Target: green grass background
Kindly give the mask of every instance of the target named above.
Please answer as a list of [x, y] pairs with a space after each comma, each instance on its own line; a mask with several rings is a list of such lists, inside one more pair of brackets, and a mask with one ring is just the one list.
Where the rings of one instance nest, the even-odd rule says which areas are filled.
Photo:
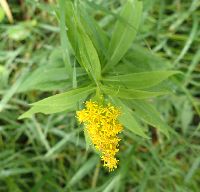
[[[22, 93], [19, 91], [26, 75], [31, 75], [33, 70], [48, 65], [59, 65], [63, 62], [60, 42], [59, 25], [54, 11], [58, 5], [54, 0], [44, 1], [23, 0], [19, 1], [9, 1], [9, 5], [13, 15], [14, 23], [10, 24], [0, 8], [0, 146], [0, 192], [47, 192], [76, 191], [107, 192], [111, 191], [128, 192], [199, 192], [200, 186], [200, 84], [200, 0], [144, 0], [143, 20], [137, 37], [136, 42], [146, 47], [149, 51], [169, 60], [170, 67], [176, 70], [181, 70], [184, 74], [180, 81], [171, 85], [174, 90], [174, 94], [156, 99], [156, 107], [163, 116], [165, 120], [171, 127], [169, 140], [152, 127], [148, 127], [151, 140], [145, 140], [127, 131], [121, 134], [122, 139], [119, 152], [120, 166], [116, 171], [109, 173], [100, 166], [99, 158], [91, 149], [87, 150], [82, 130], [78, 128], [74, 113], [63, 113], [45, 116], [40, 114], [31, 119], [16, 120], [28, 108], [28, 104], [50, 95], [57, 93], [52, 84], [52, 91], [39, 91], [45, 88], [38, 84], [35, 90], [28, 90]], [[121, 0], [98, 0], [90, 6], [94, 11], [94, 15], [101, 25], [109, 31], [113, 30], [113, 21], [115, 17], [110, 13], [115, 13], [125, 1]], [[36, 75], [36, 80], [41, 77]]]

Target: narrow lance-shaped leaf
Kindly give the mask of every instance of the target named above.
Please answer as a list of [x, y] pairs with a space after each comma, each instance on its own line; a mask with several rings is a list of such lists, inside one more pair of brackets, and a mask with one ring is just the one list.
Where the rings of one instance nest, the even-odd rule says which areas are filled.
[[133, 111], [127, 106], [119, 99], [115, 98], [112, 97], [111, 99], [115, 105], [119, 107], [122, 113], [119, 118], [119, 121], [128, 129], [134, 133], [145, 138], [149, 138], [148, 137], [145, 133], [144, 131], [138, 123], [135, 118], [134, 115]]
[[83, 87], [85, 88], [80, 88], [63, 93], [52, 96], [37, 102], [30, 105], [33, 105], [33, 107], [19, 117], [19, 119], [28, 118], [30, 118], [33, 114], [41, 112], [42, 113], [46, 114], [50, 114], [73, 109], [76, 107], [76, 103], [82, 99], [86, 97], [96, 89], [93, 87]]
[[107, 94], [113, 96], [125, 99], [146, 99], [163, 95], [170, 93], [166, 91], [158, 92], [153, 92], [140, 90], [130, 89], [121, 88], [116, 86], [108, 87], [110, 86], [102, 86], [102, 90]]
[[89, 2], [81, 1], [79, 5], [80, 5], [79, 8], [81, 23], [83, 25], [84, 29], [93, 43], [94, 46], [97, 51], [100, 60], [102, 61], [104, 58], [108, 58], [107, 47], [108, 49], [109, 39], [106, 33], [99, 25], [93, 17], [88, 10], [89, 8], [88, 6]]
[[[38, 87], [45, 87], [46, 85], [46, 90], [51, 89], [51, 88], [53, 84], [55, 85], [54, 87], [59, 87], [59, 84], [65, 83], [65, 85], [71, 85], [71, 83], [69, 79], [69, 77], [66, 73], [66, 72], [65, 68], [61, 67], [57, 68], [53, 67], [48, 67], [44, 66], [46, 67], [40, 67], [38, 68], [30, 74], [27, 74], [26, 78], [25, 79], [20, 86], [17, 91], [19, 92], [23, 92], [31, 90], [38, 89]], [[81, 68], [76, 68], [77, 73], [77, 77], [80, 77], [86, 74], [84, 70]], [[53, 89], [55, 90], [57, 88]], [[48, 86], [49, 84], [49, 88]]]
[[154, 106], [150, 103], [146, 101], [142, 100], [140, 101], [130, 101], [135, 111], [136, 112], [134, 112], [137, 117], [149, 124], [153, 126], [163, 133], [168, 137], [169, 136], [168, 131], [170, 128], [162, 119], [160, 115]]
[[[70, 86], [71, 84], [71, 83], [69, 80], [69, 76], [67, 74], [65, 68], [47, 68], [41, 67], [39, 68], [38, 68], [30, 74], [27, 75], [27, 76], [20, 86], [18, 90], [18, 92], [23, 92], [35, 89], [39, 88], [38, 87], [38, 85], [46, 84], [54, 82], [58, 84], [60, 82], [64, 80], [67, 85], [67, 82], [70, 82]], [[47, 88], [48, 90], [48, 87]]]
[[98, 55], [96, 50], [92, 42], [89, 37], [80, 26], [79, 29], [79, 34], [78, 32], [79, 38], [79, 49], [80, 57], [81, 61], [80, 62], [87, 72], [97, 84], [100, 79], [101, 75], [101, 67]]
[[115, 72], [115, 74], [122, 75], [122, 74], [135, 73], [151, 71], [163, 71], [168, 69], [172, 67], [171, 66], [170, 62], [165, 59], [159, 57], [155, 54], [154, 54], [147, 49], [141, 46], [134, 43], [120, 62], [120, 63], [116, 65], [115, 70], [112, 72]]
[[106, 83], [114, 85], [118, 85], [120, 84], [130, 88], [140, 89], [153, 87], [154, 86], [160, 83], [165, 80], [169, 77], [176, 74], [181, 73], [178, 71], [153, 71], [149, 72], [144, 72], [127, 74], [125, 75], [107, 76], [102, 80]]
[[76, 58], [80, 64], [86, 71], [91, 79], [95, 81], [97, 85], [99, 80], [101, 76], [101, 67], [98, 54], [92, 42], [82, 24], [80, 18], [81, 18], [78, 11], [71, 1], [67, 1], [65, 5], [66, 11], [66, 24], [68, 28], [67, 33], [76, 57]]
[[68, 50], [69, 49], [67, 35], [66, 28], [65, 23], [66, 25], [65, 18], [65, 10], [64, 6], [61, 5], [63, 5], [65, 0], [59, 0], [59, 5], [60, 21], [60, 31], [61, 43], [63, 54], [63, 59], [65, 64], [66, 70], [66, 74], [67, 72], [72, 82], [72, 68], [70, 60], [70, 58]]
[[142, 2], [137, 0], [127, 0], [121, 11], [120, 17], [124, 19], [126, 21], [118, 20], [115, 26], [108, 51], [110, 58], [105, 66], [104, 71], [109, 69], [118, 63], [130, 47], [132, 43], [135, 38], [139, 25], [142, 12]]
[[77, 53], [77, 39], [76, 37], [77, 31], [75, 19], [75, 12], [73, 3], [70, 1], [64, 1], [66, 2], [61, 5], [64, 7], [65, 11], [65, 19], [67, 30], [67, 35], [71, 45], [75, 53], [75, 55], [77, 59], [78, 61], [79, 59], [79, 57]]

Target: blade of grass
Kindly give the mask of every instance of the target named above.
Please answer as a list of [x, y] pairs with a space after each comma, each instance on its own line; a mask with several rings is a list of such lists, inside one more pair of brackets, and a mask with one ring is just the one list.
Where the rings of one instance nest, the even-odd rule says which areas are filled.
[[59, 5], [60, 21], [60, 31], [61, 43], [63, 54], [63, 58], [65, 65], [66, 68], [66, 72], [69, 76], [71, 80], [72, 81], [73, 81], [72, 77], [73, 75], [73, 71], [70, 59], [69, 50], [68, 52], [69, 48], [68, 42], [66, 29], [65, 22], [66, 24], [65, 17], [65, 8], [64, 3], [65, 5], [65, 0], [59, 0]]

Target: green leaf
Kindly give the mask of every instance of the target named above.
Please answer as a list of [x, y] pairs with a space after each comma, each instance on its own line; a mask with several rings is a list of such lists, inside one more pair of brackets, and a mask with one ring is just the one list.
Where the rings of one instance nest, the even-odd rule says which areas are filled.
[[200, 164], [200, 157], [196, 157], [193, 161], [191, 166], [189, 170], [188, 168], [187, 174], [185, 176], [184, 181], [185, 183], [189, 183], [189, 180], [190, 182], [192, 178], [193, 180], [193, 177], [198, 170], [199, 170]]
[[86, 97], [96, 89], [93, 87], [83, 87], [85, 88], [80, 88], [76, 89], [63, 93], [52, 96], [44, 99], [35, 103], [31, 104], [33, 107], [19, 117], [19, 119], [28, 118], [30, 118], [33, 114], [41, 112], [42, 113], [46, 114], [50, 114], [59, 112], [67, 110], [71, 110], [75, 108], [77, 103], [77, 102]]
[[121, 62], [122, 63], [117, 64], [113, 71], [114, 71], [115, 74], [124, 74], [140, 72], [155, 71], [163, 71], [172, 67], [171, 63], [165, 59], [161, 58], [155, 53], [150, 52], [147, 48], [145, 48], [140, 45], [134, 43], [123, 58]]
[[74, 51], [76, 59], [77, 59], [79, 63], [86, 71], [92, 80], [93, 79], [98, 85], [98, 80], [100, 79], [101, 75], [101, 67], [98, 54], [93, 44], [93, 43], [86, 32], [80, 20], [80, 16], [78, 13], [78, 11], [74, 6], [71, 1], [67, 1], [65, 5], [66, 11], [66, 23], [68, 30], [67, 29], [68, 38], [70, 41]]
[[98, 55], [96, 50], [92, 42], [86, 33], [80, 28], [79, 29], [79, 49], [81, 61], [82, 66], [83, 66], [89, 75], [89, 77], [90, 75], [97, 84], [101, 77], [101, 67]]
[[30, 75], [30, 72], [20, 86], [18, 90], [18, 92], [22, 92], [27, 91], [33, 89], [35, 88], [33, 87], [37, 87], [38, 84], [44, 83], [52, 81], [58, 81], [65, 80], [69, 79], [69, 77], [66, 72], [65, 69], [66, 68], [51, 68], [49, 69], [45, 67], [39, 67], [39, 68], [32, 72]]
[[193, 118], [194, 113], [193, 112], [193, 108], [189, 101], [186, 99], [182, 102], [181, 103], [180, 107], [182, 110], [180, 112], [181, 128], [182, 126], [183, 132], [184, 134], [188, 129], [189, 125], [192, 123], [194, 116]]
[[168, 130], [170, 130], [170, 128], [162, 119], [160, 115], [154, 106], [150, 103], [146, 101], [142, 101], [136, 100], [138, 101], [131, 101], [131, 105], [132, 104], [135, 111], [135, 115], [139, 118], [146, 122], [147, 123], [153, 126], [159, 130], [163, 133], [168, 137], [169, 135]]
[[103, 79], [104, 82], [109, 84], [120, 85], [132, 88], [140, 88], [138, 89], [148, 88], [152, 87], [158, 84], [166, 79], [170, 76], [180, 73], [179, 71], [152, 71], [150, 72], [132, 73], [131, 74], [123, 75], [111, 76], [107, 76], [104, 78]]
[[60, 33], [61, 43], [63, 54], [63, 59], [65, 64], [65, 68], [66, 74], [67, 72], [71, 80], [72, 83], [72, 73], [73, 75], [72, 70], [73, 72], [72, 66], [70, 61], [69, 48], [67, 36], [66, 28], [65, 24], [66, 26], [65, 15], [65, 7], [63, 5], [65, 2], [65, 0], [59, 0], [58, 3], [59, 1], [59, 6], [60, 22]]
[[108, 55], [107, 48], [108, 50], [109, 39], [106, 33], [98, 24], [98, 22], [96, 22], [95, 18], [92, 17], [92, 13], [88, 10], [90, 10], [88, 5], [90, 2], [81, 1], [79, 5], [79, 10], [81, 17], [80, 16], [81, 22], [82, 26], [83, 24], [84, 29], [93, 43], [94, 46], [97, 51], [100, 60], [103, 61], [104, 59], [109, 57]]
[[127, 0], [121, 11], [120, 17], [127, 21], [128, 22], [124, 22], [120, 20], [118, 20], [115, 26], [108, 51], [110, 58], [107, 63], [104, 69], [105, 70], [106, 70], [112, 67], [118, 63], [130, 47], [132, 43], [135, 38], [139, 25], [142, 12], [142, 2], [137, 0]]
[[134, 114], [132, 110], [119, 99], [115, 98], [112, 97], [111, 99], [116, 106], [120, 108], [120, 110], [122, 113], [119, 118], [120, 123], [121, 123], [128, 129], [134, 133], [145, 138], [149, 138], [148, 137], [143, 130], [139, 124], [136, 120], [134, 116]]
[[86, 128], [84, 128], [84, 133], [86, 145], [86, 150], [88, 150], [90, 146], [91, 144], [92, 146], [92, 143], [90, 137]]
[[5, 13], [2, 7], [0, 7], [0, 22], [2, 22], [5, 16]]
[[85, 164], [81, 167], [80, 168], [71, 179], [68, 184], [68, 186], [72, 186], [79, 182], [82, 178], [88, 174], [94, 166], [98, 163], [99, 159], [97, 156], [92, 156], [94, 157], [91, 157], [88, 161], [84, 163]]
[[103, 86], [102, 87], [102, 88], [104, 92], [105, 93], [109, 95], [125, 99], [145, 99], [159, 96], [164, 95], [170, 93], [166, 91], [158, 92], [154, 92], [139, 90], [131, 89], [127, 89], [114, 86], [113, 87]]
[[41, 177], [30, 190], [32, 190], [29, 192], [37, 192], [41, 190], [43, 186], [45, 186], [48, 181], [54, 176], [53, 170], [49, 170], [46, 174], [42, 175]]
[[79, 57], [77, 53], [78, 47], [76, 35], [77, 35], [77, 31], [75, 15], [75, 9], [73, 3], [70, 1], [67, 1], [63, 2], [62, 6], [64, 7], [65, 11], [65, 20], [67, 29], [67, 33], [68, 39], [70, 42], [73, 49], [75, 53], [75, 55], [78, 61], [79, 59]]
[[[19, 92], [23, 92], [36, 89], [49, 90], [53, 90], [51, 89], [55, 88], [54, 91], [56, 88], [65, 87], [70, 87], [71, 83], [71, 82], [69, 79], [69, 74], [68, 76], [64, 67], [59, 67], [43, 66], [45, 67], [40, 67], [38, 68], [34, 71], [28, 74], [25, 79], [20, 86], [17, 91]], [[77, 68], [77, 77], [83, 76], [85, 73], [84, 71], [79, 68]]]
[[121, 180], [121, 176], [122, 175], [118, 174], [116, 175], [115, 175], [105, 188], [103, 191], [104, 192], [108, 192], [117, 191], [115, 189], [117, 184], [119, 184]]
[[23, 92], [28, 91], [34, 90], [47, 91], [63, 90], [66, 90], [70, 88], [71, 88], [71, 81], [67, 80], [62, 80], [64, 81], [54, 81], [44, 82], [36, 84], [32, 87], [28, 88], [27, 90], [23, 90]]
[[66, 133], [63, 139], [58, 142], [59, 143], [54, 144], [54, 146], [49, 150], [48, 151], [44, 156], [45, 159], [49, 159], [54, 158], [52, 157], [59, 153], [59, 151], [61, 151], [65, 146], [66, 148], [66, 143], [71, 139], [73, 139], [74, 141], [75, 137], [74, 136], [77, 131], [77, 130], [75, 131], [70, 133]]

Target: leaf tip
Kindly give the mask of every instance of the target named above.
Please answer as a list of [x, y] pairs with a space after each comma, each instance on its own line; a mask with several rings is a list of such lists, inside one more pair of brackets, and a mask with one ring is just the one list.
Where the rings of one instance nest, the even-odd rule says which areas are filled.
[[24, 113], [18, 117], [18, 120], [25, 119], [26, 118], [30, 118], [31, 116], [32, 115], [28, 114], [28, 111]]

